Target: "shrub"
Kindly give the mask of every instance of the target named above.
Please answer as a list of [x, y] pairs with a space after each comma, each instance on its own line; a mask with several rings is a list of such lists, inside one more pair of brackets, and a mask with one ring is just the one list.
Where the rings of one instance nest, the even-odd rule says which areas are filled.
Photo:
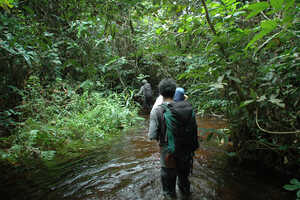
[[[35, 87], [30, 87], [30, 99], [25, 92], [23, 97], [26, 102], [22, 107], [23, 118], [28, 118], [20, 124], [13, 134], [9, 139], [3, 138], [2, 140], [10, 141], [10, 148], [0, 152], [1, 158], [13, 164], [26, 164], [32, 161], [33, 158], [41, 160], [53, 160], [55, 156], [64, 157], [71, 157], [76, 156], [82, 152], [88, 151], [95, 148], [99, 148], [99, 143], [106, 139], [107, 136], [120, 133], [121, 129], [128, 128], [143, 118], [138, 117], [138, 109], [133, 103], [132, 99], [133, 93], [129, 91], [125, 91], [121, 94], [112, 93], [108, 94], [104, 94], [97, 92], [85, 92], [81, 95], [74, 92], [65, 93], [57, 89], [52, 93], [43, 97], [43, 93], [37, 93]], [[53, 89], [48, 89], [48, 91], [53, 91]]]

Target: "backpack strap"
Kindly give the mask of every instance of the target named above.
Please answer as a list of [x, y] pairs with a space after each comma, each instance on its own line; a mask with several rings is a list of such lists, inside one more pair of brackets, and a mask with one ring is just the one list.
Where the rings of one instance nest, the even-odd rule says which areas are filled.
[[174, 153], [175, 151], [175, 140], [173, 132], [174, 132], [174, 125], [176, 122], [175, 118], [174, 118], [171, 110], [172, 104], [162, 104], [161, 106], [164, 108], [165, 112], [163, 113], [163, 117], [165, 121], [165, 135], [166, 139], [168, 146], [168, 152], [170, 153]]
[[158, 119], [160, 123], [159, 123], [158, 127], [159, 133], [159, 141], [160, 145], [167, 144], [166, 126], [164, 115], [165, 111], [166, 111], [164, 106], [160, 105], [158, 107], [160, 108], [158, 113], [159, 113], [158, 115]]

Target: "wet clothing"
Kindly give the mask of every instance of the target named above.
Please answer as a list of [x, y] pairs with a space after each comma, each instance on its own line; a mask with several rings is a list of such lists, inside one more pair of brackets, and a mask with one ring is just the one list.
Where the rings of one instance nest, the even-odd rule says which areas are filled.
[[146, 83], [142, 86], [137, 94], [137, 96], [141, 95], [142, 93], [143, 99], [143, 107], [148, 110], [150, 110], [152, 106], [152, 91], [151, 86], [148, 82]]
[[188, 196], [190, 195], [190, 182], [188, 178], [188, 177], [190, 173], [190, 169], [188, 168], [187, 167], [180, 170], [179, 170], [176, 168], [168, 168], [162, 167], [161, 170], [161, 178], [163, 193], [172, 197], [175, 197], [176, 195], [176, 180], [178, 177], [177, 184], [178, 186], [183, 196]]
[[[154, 139], [159, 142], [160, 150], [161, 179], [162, 185], [163, 193], [167, 195], [172, 196], [176, 195], [175, 189], [176, 181], [178, 177], [178, 185], [180, 190], [183, 195], [189, 195], [190, 191], [190, 183], [188, 177], [191, 171], [192, 167], [193, 156], [193, 152], [187, 153], [183, 153], [175, 158], [174, 156], [170, 156], [168, 152], [168, 146], [167, 139], [165, 131], [161, 125], [164, 122], [162, 118], [163, 116], [163, 110], [164, 110], [162, 106], [157, 106], [152, 109], [150, 115], [150, 119], [149, 130], [148, 135], [149, 139]], [[168, 102], [164, 102], [162, 103], [168, 105]]]

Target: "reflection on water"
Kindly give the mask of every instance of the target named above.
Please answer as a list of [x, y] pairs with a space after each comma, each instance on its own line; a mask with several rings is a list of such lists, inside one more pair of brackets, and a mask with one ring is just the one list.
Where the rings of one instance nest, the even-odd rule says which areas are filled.
[[[156, 141], [148, 141], [147, 136], [147, 126], [148, 122], [146, 119], [142, 128], [129, 131], [109, 145], [83, 158], [66, 163], [46, 172], [41, 172], [39, 177], [31, 177], [32, 181], [24, 183], [22, 180], [8, 186], [1, 186], [7, 188], [9, 195], [8, 199], [41, 199], [92, 200], [152, 200], [161, 199], [160, 172], [158, 147]], [[262, 176], [252, 171], [245, 171], [241, 169], [228, 167], [223, 147], [213, 143], [201, 142], [201, 148], [196, 152], [193, 173], [190, 178], [192, 185], [192, 200], [284, 200], [291, 199], [290, 194], [282, 189], [282, 183], [273, 177]], [[225, 128], [226, 122], [219, 120], [198, 120], [198, 126], [204, 128]]]

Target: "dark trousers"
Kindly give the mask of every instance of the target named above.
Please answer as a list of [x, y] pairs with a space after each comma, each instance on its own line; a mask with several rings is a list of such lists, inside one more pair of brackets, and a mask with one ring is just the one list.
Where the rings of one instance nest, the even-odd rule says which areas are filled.
[[144, 96], [143, 99], [143, 103], [144, 109], [149, 110], [152, 108], [152, 96], [147, 97], [149, 96]]
[[188, 196], [190, 193], [190, 182], [188, 178], [188, 177], [190, 173], [190, 165], [185, 166], [187, 167], [181, 167], [180, 169], [176, 168], [168, 168], [162, 167], [161, 170], [161, 178], [163, 193], [165, 195], [169, 195], [173, 197], [176, 196], [176, 178], [178, 178], [178, 182], [177, 183], [181, 193], [183, 194], [181, 195]]

